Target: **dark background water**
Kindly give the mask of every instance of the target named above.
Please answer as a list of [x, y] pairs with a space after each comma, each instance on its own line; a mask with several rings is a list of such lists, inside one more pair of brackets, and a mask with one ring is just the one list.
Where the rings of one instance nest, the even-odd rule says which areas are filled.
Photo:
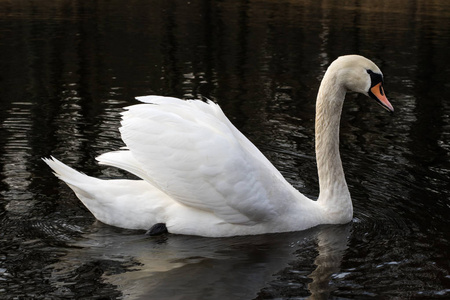
[[[65, 1], [0, 1], [0, 298], [74, 299], [228, 299], [371, 298], [450, 298], [449, 232], [450, 154], [450, 3], [444, 0], [390, 1], [236, 1]], [[130, 176], [122, 171], [96, 166], [95, 156], [122, 146], [118, 130], [121, 107], [135, 103], [134, 96], [156, 94], [190, 98], [207, 97], [219, 103], [232, 122], [258, 146], [295, 187], [311, 197], [318, 196], [318, 186], [313, 146], [315, 97], [320, 80], [329, 63], [338, 56], [352, 53], [361, 54], [375, 61], [385, 74], [385, 90], [397, 112], [390, 116], [370, 99], [348, 94], [341, 123], [341, 154], [355, 210], [353, 223], [342, 226], [324, 226], [296, 233], [215, 239], [170, 235], [160, 238], [146, 237], [143, 232], [118, 229], [97, 222], [68, 188], [55, 177], [39, 158], [52, 155], [86, 173], [104, 178]]]

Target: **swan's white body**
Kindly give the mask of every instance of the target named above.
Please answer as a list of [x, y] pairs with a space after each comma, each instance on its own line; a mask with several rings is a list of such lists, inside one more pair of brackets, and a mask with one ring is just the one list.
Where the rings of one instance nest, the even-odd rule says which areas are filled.
[[79, 198], [98, 220], [114, 226], [133, 229], [148, 229], [157, 223], [164, 223], [170, 233], [217, 237], [303, 230], [321, 224], [334, 224], [350, 222], [353, 212], [352, 203], [345, 179], [339, 154], [339, 120], [345, 93], [348, 88], [367, 94], [371, 87], [370, 76], [366, 73], [351, 74], [356, 67], [382, 74], [371, 61], [359, 56], [346, 56], [338, 59], [329, 68], [322, 82], [317, 99], [316, 126], [316, 149], [320, 187], [320, 195], [317, 201], [310, 200], [292, 187], [255, 146], [232, 125], [218, 105], [214, 103], [155, 96], [138, 97], [140, 101], [146, 103], [127, 107], [124, 113], [120, 133], [128, 149], [103, 154], [97, 158], [100, 163], [124, 169], [138, 176], [142, 180], [102, 180], [82, 174], [53, 158], [44, 160], [54, 171], [56, 175], [70, 186]]

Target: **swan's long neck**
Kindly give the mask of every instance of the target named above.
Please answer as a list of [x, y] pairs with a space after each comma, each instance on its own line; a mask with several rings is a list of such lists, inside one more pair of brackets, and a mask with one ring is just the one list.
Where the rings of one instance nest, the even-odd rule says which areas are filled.
[[316, 156], [320, 189], [320, 193], [318, 203], [322, 205], [329, 216], [337, 223], [343, 223], [351, 220], [353, 211], [350, 195], [346, 182], [339, 151], [339, 131], [342, 108], [346, 92], [346, 88], [340, 82], [339, 78], [336, 73], [329, 69], [326, 73], [321, 83], [318, 94], [316, 105], [315, 144]]

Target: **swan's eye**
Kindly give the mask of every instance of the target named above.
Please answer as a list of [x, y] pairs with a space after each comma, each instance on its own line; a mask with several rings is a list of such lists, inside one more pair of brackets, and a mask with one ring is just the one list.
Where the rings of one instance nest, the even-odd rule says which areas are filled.
[[370, 76], [371, 80], [371, 88], [380, 83], [383, 83], [383, 76], [381, 74], [373, 72], [372, 70], [367, 70], [367, 72]]
[[380, 85], [379, 88], [380, 93], [383, 97], [384, 95], [384, 91], [382, 85]]

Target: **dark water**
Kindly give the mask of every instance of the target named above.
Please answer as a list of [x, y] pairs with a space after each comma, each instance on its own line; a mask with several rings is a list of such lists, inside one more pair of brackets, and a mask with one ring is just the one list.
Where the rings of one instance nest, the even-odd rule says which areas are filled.
[[[0, 299], [297, 299], [436, 298], [450, 298], [450, 201], [450, 3], [444, 0], [390, 1], [100, 1], [0, 1]], [[218, 102], [234, 124], [255, 143], [296, 187], [314, 198], [318, 193], [313, 144], [314, 102], [320, 80], [328, 64], [338, 55], [357, 53], [373, 59], [385, 74], [385, 89], [396, 111], [392, 116], [365, 97], [349, 95], [344, 107], [341, 131], [341, 154], [355, 209], [354, 222], [343, 226], [323, 226], [299, 233], [215, 239], [170, 235], [158, 238], [146, 237], [143, 232], [118, 229], [98, 223], [67, 187], [56, 179], [40, 159], [51, 154], [86, 173], [104, 178], [130, 176], [122, 171], [97, 167], [94, 157], [123, 145], [117, 129], [121, 107], [135, 103], [134, 95], [158, 94], [189, 98], [208, 97]]]

